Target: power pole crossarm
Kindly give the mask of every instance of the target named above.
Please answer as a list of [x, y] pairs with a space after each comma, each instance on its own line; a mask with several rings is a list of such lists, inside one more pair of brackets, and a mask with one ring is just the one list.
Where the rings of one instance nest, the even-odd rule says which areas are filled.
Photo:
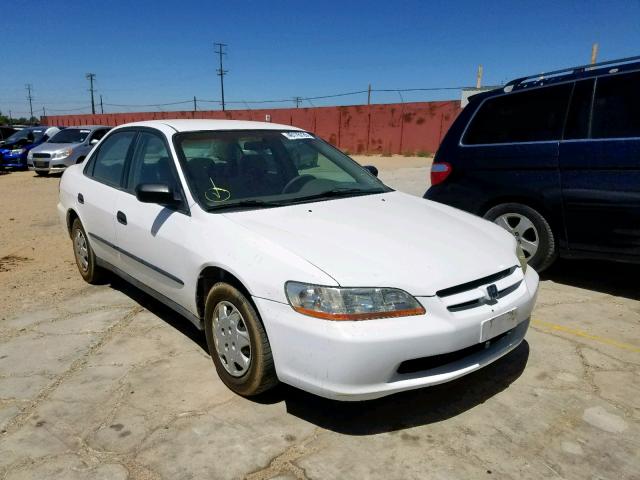
[[224, 82], [224, 75], [228, 73], [228, 71], [223, 69], [223, 62], [222, 58], [225, 54], [224, 49], [228, 45], [221, 43], [213, 43], [218, 49], [214, 52], [219, 55], [219, 67], [217, 70], [217, 75], [220, 76], [221, 88], [221, 97], [222, 111], [225, 111]]

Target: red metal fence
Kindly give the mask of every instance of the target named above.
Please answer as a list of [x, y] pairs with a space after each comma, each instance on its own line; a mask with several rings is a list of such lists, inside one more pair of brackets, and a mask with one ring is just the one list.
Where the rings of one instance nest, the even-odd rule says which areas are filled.
[[100, 124], [113, 126], [135, 121], [169, 119], [224, 119], [266, 121], [296, 126], [312, 132], [343, 150], [353, 154], [367, 153], [396, 154], [415, 154], [420, 152], [435, 153], [445, 133], [461, 110], [459, 101], [437, 101], [408, 103], [302, 108], [217, 111], [142, 112], [109, 114], [48, 116], [42, 118], [42, 122], [49, 125], [70, 126]]

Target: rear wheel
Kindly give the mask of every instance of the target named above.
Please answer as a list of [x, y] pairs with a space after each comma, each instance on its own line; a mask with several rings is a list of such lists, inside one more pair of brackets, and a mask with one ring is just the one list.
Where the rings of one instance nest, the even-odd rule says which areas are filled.
[[515, 203], [506, 203], [495, 206], [485, 213], [484, 217], [502, 227], [515, 237], [524, 252], [529, 264], [538, 271], [543, 271], [551, 265], [557, 256], [557, 248], [555, 238], [548, 222], [538, 211], [526, 205]]
[[71, 236], [73, 244], [74, 255], [79, 272], [85, 281], [91, 284], [96, 284], [101, 282], [104, 277], [104, 271], [96, 264], [96, 258], [80, 220], [77, 217], [73, 222], [71, 232]]
[[238, 289], [227, 283], [219, 282], [212, 287], [207, 296], [205, 307], [205, 330], [208, 348], [218, 374], [222, 381], [233, 391], [243, 396], [253, 396], [273, 388], [278, 383], [269, 342], [260, 318], [251, 303]]

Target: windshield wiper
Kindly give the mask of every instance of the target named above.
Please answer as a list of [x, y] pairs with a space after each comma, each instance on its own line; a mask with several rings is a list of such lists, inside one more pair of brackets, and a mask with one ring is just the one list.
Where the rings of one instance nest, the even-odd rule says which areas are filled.
[[331, 198], [354, 195], [362, 195], [382, 193], [386, 191], [383, 189], [378, 189], [368, 190], [364, 189], [352, 188], [340, 187], [328, 190], [311, 195], [295, 199], [296, 203], [314, 199], [325, 198]]
[[207, 210], [208, 212], [224, 210], [239, 208], [250, 208], [254, 207], [263, 208], [269, 208], [273, 207], [282, 206], [282, 202], [268, 201], [252, 199], [250, 200], [242, 200], [234, 202], [226, 203], [222, 203], [218, 205], [208, 207]]

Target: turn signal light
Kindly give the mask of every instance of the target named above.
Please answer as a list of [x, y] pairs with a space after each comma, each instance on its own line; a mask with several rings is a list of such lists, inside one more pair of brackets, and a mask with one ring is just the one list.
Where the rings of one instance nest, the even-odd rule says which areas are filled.
[[446, 162], [438, 162], [432, 164], [430, 175], [431, 181], [431, 186], [436, 185], [441, 183], [445, 181], [452, 171], [452, 168], [450, 164]]

